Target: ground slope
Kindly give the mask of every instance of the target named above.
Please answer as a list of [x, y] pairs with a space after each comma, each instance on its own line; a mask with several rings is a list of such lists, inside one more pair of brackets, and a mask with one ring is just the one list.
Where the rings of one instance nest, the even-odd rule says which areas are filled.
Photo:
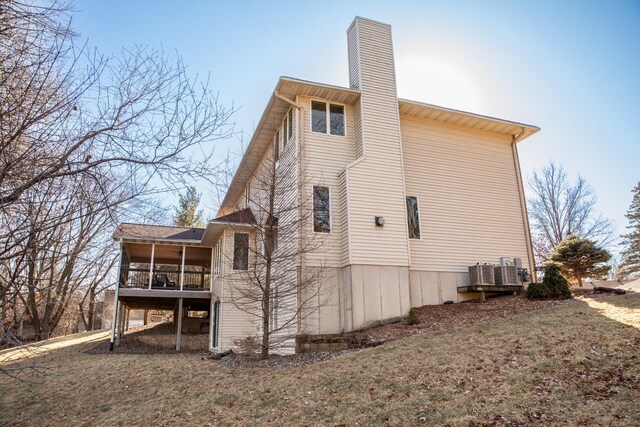
[[45, 374], [23, 373], [23, 382], [0, 376], [0, 425], [236, 425], [375, 425], [529, 425], [533, 424], [608, 425], [640, 426], [640, 294], [632, 294], [585, 298], [503, 319], [405, 338], [313, 365], [285, 370], [227, 368], [193, 354], [183, 355], [85, 354], [86, 343], [34, 355], [29, 363], [48, 368]]

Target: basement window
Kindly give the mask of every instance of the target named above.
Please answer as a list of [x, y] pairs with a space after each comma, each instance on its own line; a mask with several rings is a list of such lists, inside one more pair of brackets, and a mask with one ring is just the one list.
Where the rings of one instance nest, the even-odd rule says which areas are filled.
[[418, 202], [417, 197], [413, 196], [406, 196], [407, 221], [408, 225], [408, 233], [410, 239], [420, 239], [420, 228], [419, 215]]
[[313, 186], [313, 228], [314, 232], [330, 233], [330, 192], [328, 187], [318, 186]]
[[345, 135], [345, 108], [343, 105], [324, 103], [326, 102], [312, 101], [311, 105], [312, 109], [312, 131], [318, 133], [328, 133], [332, 135], [343, 136]]
[[249, 241], [249, 233], [234, 233], [234, 244], [233, 267], [234, 270], [248, 270]]

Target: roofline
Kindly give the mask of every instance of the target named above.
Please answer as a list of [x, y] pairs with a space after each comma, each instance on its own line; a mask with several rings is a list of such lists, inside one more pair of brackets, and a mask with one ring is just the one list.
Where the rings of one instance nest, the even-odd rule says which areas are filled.
[[341, 86], [333, 85], [322, 83], [301, 79], [296, 78], [288, 76], [281, 76], [276, 87], [280, 86], [280, 83], [284, 81], [289, 81], [294, 83], [305, 84], [310, 86], [314, 86], [328, 89], [347, 92], [355, 94], [361, 94], [361, 91], [357, 89], [349, 88]]
[[541, 130], [539, 127], [532, 125], [527, 124], [494, 117], [455, 109], [449, 108], [427, 103], [402, 98], [398, 98], [398, 102], [402, 102], [411, 104], [422, 107], [440, 110], [440, 111], [461, 114], [469, 116], [480, 119], [489, 120], [500, 123], [504, 124], [517, 126], [521, 127], [526, 128], [534, 132], [537, 132]]
[[201, 240], [197, 239], [173, 239], [159, 238], [141, 237], [125, 236], [121, 236], [117, 238], [114, 237], [113, 240], [118, 240], [123, 239], [121, 240], [150, 241], [155, 242], [178, 243], [201, 243]]
[[203, 230], [206, 228], [200, 227], [190, 227], [174, 226], [170, 225], [154, 224], [152, 224], [134, 223], [128, 222], [122, 222], [118, 225], [132, 225], [145, 226], [156, 227], [177, 228], [182, 228], [186, 230]]
[[[257, 126], [229, 185], [219, 209], [218, 215], [224, 207], [231, 203], [229, 190], [237, 185], [239, 179], [240, 171], [244, 169], [250, 154], [255, 148], [257, 139], [260, 132], [265, 123], [267, 116], [273, 105], [278, 99], [276, 94], [284, 82], [288, 82], [348, 93], [356, 95], [361, 95], [361, 90], [300, 79], [281, 75], [264, 109]], [[455, 109], [449, 108], [427, 103], [400, 98], [396, 98], [398, 103], [402, 102], [425, 108], [435, 109], [444, 112], [459, 114], [483, 120], [487, 120], [507, 125], [516, 126], [520, 127], [529, 131], [527, 136], [540, 131], [539, 127], [527, 124]], [[356, 17], [356, 20], [361, 19], [386, 25], [366, 18]]]

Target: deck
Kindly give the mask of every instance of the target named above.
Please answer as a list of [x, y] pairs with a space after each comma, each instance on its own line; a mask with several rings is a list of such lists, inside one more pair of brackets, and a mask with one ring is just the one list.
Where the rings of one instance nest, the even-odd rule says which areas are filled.
[[523, 287], [522, 285], [502, 285], [483, 284], [479, 285], [471, 285], [459, 287], [457, 289], [458, 293], [478, 292], [482, 295], [480, 299], [483, 303], [485, 300], [485, 292], [506, 293], [512, 293], [515, 295], [520, 292]]

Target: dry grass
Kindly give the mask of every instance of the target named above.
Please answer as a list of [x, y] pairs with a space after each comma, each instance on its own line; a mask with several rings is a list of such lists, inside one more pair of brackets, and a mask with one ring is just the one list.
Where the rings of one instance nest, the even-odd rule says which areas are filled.
[[640, 425], [640, 293], [594, 299], [582, 298], [575, 303], [559, 305], [492, 322], [458, 327], [452, 330], [406, 338], [315, 365], [281, 370], [227, 368], [195, 355], [92, 355], [77, 351], [84, 346], [62, 348], [36, 357], [37, 363], [51, 367], [45, 375], [25, 374], [25, 383], [0, 377], [0, 425], [262, 425], [270, 423], [276, 425], [507, 425], [551, 424], [556, 425]]

